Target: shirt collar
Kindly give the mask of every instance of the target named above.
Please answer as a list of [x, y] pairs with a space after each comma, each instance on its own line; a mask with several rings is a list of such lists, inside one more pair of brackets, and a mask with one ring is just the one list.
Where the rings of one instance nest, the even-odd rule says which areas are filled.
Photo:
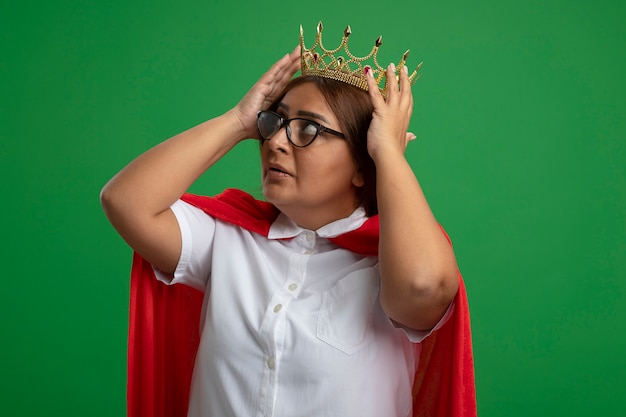
[[[332, 238], [357, 229], [363, 225], [368, 218], [363, 207], [358, 207], [349, 217], [343, 218], [332, 222], [323, 226], [314, 232], [319, 236], [323, 238]], [[268, 235], [268, 239], [283, 239], [292, 238], [308, 230], [299, 226], [287, 216], [281, 212], [271, 226]]]

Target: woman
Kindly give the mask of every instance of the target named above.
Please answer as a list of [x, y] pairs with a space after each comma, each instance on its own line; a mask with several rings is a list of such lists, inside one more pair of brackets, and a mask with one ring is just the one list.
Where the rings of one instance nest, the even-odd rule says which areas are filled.
[[[195, 364], [188, 416], [232, 416], [255, 415], [296, 416], [409, 416], [415, 413], [412, 392], [417, 364], [415, 350], [433, 329], [441, 328], [454, 310], [453, 300], [459, 288], [458, 271], [452, 248], [432, 214], [418, 182], [404, 156], [413, 101], [406, 67], [399, 70], [399, 82], [393, 64], [387, 68], [388, 95], [384, 99], [369, 70], [367, 92], [340, 82], [312, 76], [291, 79], [301, 66], [300, 46], [277, 62], [230, 111], [165, 141], [134, 160], [105, 186], [100, 197], [107, 217], [132, 248], [153, 266], [159, 280], [168, 283], [183, 283], [204, 291], [202, 335]], [[230, 219], [230, 214], [200, 209], [193, 199], [179, 200], [195, 180], [238, 143], [247, 138], [261, 138], [262, 184], [267, 204], [252, 202], [270, 210], [267, 230], [260, 232]], [[372, 219], [379, 219], [379, 241], [371, 254], [351, 249], [341, 238], [362, 229]], [[250, 199], [246, 195], [236, 194], [234, 199]]]

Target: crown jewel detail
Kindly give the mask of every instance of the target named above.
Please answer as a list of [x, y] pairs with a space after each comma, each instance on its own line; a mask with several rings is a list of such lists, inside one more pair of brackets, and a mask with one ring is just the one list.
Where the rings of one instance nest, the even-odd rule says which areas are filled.
[[[366, 73], [371, 70], [380, 91], [384, 98], [387, 92], [386, 69], [380, 66], [377, 59], [378, 50], [382, 43], [382, 35], [377, 38], [370, 53], [363, 57], [356, 57], [348, 49], [348, 39], [352, 32], [349, 24], [346, 28], [341, 42], [337, 48], [329, 50], [324, 47], [322, 41], [323, 24], [319, 22], [317, 26], [317, 33], [314, 43], [309, 49], [304, 46], [304, 38], [302, 26], [300, 24], [301, 69], [302, 75], [314, 75], [339, 81], [355, 86], [368, 92]], [[409, 76], [409, 81], [412, 86], [419, 77], [418, 72], [422, 64], [421, 62]], [[396, 71], [401, 71], [409, 54], [409, 49], [403, 55], [400, 61], [396, 66]]]

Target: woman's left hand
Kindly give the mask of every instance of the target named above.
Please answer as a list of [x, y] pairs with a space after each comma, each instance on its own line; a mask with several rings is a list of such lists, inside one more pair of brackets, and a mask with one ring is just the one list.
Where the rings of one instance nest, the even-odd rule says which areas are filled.
[[398, 81], [391, 64], [387, 70], [387, 98], [383, 98], [373, 77], [367, 77], [369, 92], [373, 106], [373, 117], [368, 133], [368, 151], [376, 165], [376, 187], [380, 232], [378, 257], [381, 281], [380, 302], [385, 313], [393, 320], [409, 328], [420, 330], [431, 329], [437, 324], [446, 311], [458, 288], [458, 271], [454, 253], [431, 210], [418, 181], [404, 154], [408, 142], [413, 136], [407, 130], [412, 112], [413, 102], [408, 74], [401, 67]]
[[369, 94], [374, 108], [372, 121], [369, 128], [367, 141], [368, 151], [375, 163], [391, 153], [395, 155], [403, 155], [409, 141], [415, 139], [415, 135], [407, 131], [412, 113], [413, 101], [410, 82], [406, 65], [399, 70], [399, 84], [396, 77], [394, 64], [390, 64], [386, 70], [387, 94], [386, 100], [381, 94], [371, 70], [367, 74], [367, 79]]

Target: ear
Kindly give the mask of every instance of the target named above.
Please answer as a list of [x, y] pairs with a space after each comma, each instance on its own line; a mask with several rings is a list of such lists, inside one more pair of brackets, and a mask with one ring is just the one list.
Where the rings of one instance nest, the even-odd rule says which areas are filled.
[[359, 188], [364, 186], [364, 180], [360, 170], [356, 170], [354, 175], [352, 179], [352, 183], [355, 187]]

